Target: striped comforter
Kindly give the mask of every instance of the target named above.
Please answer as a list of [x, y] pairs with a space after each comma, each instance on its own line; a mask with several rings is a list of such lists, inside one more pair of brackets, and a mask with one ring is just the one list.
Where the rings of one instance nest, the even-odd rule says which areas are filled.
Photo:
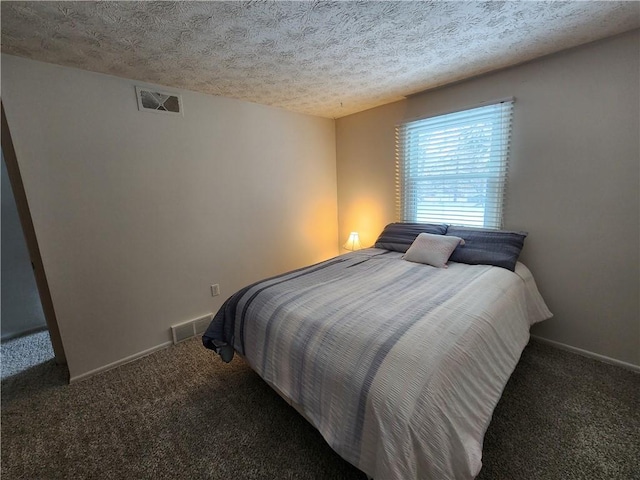
[[337, 453], [374, 479], [471, 479], [480, 472], [483, 436], [506, 383], [528, 341], [530, 325], [551, 316], [527, 267], [518, 263], [515, 273], [499, 267], [450, 263], [447, 270], [401, 260], [401, 253], [374, 248], [355, 252], [248, 286], [226, 301], [203, 336], [204, 345], [217, 351], [229, 362], [235, 350], [245, 356], [251, 367], [309, 420]]

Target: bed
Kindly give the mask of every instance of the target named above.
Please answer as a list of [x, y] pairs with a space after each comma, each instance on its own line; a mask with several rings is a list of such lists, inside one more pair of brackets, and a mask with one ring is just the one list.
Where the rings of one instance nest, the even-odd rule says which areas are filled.
[[[203, 344], [229, 362], [237, 351], [257, 373], [312, 424], [339, 455], [374, 479], [468, 479], [476, 477], [481, 467], [483, 437], [500, 396], [529, 339], [529, 326], [552, 316], [539, 293], [531, 272], [521, 263], [510, 252], [509, 265], [496, 266], [497, 261], [479, 262], [472, 250], [482, 246], [477, 231], [416, 224], [388, 224], [374, 247], [350, 253], [249, 285], [231, 296], [217, 313], [203, 337]], [[461, 240], [447, 256], [446, 269], [407, 259], [414, 245], [424, 234], [441, 241], [447, 236]], [[497, 249], [512, 248], [512, 236]], [[492, 239], [487, 248], [497, 250]]]

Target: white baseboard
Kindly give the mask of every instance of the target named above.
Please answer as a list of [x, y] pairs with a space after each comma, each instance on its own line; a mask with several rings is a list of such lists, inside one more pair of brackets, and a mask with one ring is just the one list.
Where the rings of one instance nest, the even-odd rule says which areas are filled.
[[[598, 360], [606, 363], [618, 366], [640, 373], [640, 365], [636, 365], [575, 347], [559, 342], [551, 340], [535, 335], [530, 335], [531, 338], [542, 343], [548, 344], [560, 349]], [[157, 351], [173, 345], [173, 342], [169, 341], [164, 343], [104, 366], [79, 375], [70, 377], [70, 383], [86, 379], [97, 374], [134, 361], [151, 354]]]
[[530, 335], [531, 338], [542, 343], [548, 344], [558, 348], [564, 350], [601, 361], [602, 362], [610, 364], [634, 371], [635, 372], [640, 373], [640, 366], [622, 361], [609, 357], [585, 350], [562, 343], [534, 335]]
[[124, 358], [117, 361], [79, 375], [70, 377], [69, 382], [70, 383], [86, 379], [97, 374], [134, 361], [151, 354], [157, 351], [173, 345], [173, 341], [169, 341], [154, 347]]

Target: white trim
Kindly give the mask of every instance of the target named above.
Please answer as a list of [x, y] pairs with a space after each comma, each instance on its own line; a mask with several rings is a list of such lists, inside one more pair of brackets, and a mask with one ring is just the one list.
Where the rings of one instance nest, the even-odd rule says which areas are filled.
[[72, 383], [78, 381], [83, 380], [95, 375], [125, 364], [130, 363], [141, 358], [173, 345], [173, 341], [169, 341], [146, 350], [142, 351], [109, 364], [76, 376], [71, 376], [68, 383]]
[[635, 372], [640, 373], [640, 365], [636, 365], [612, 358], [565, 344], [534, 335], [530, 335], [531, 338], [542, 343], [548, 344], [563, 350], [569, 351], [583, 356], [595, 359], [599, 361], [617, 366], [634, 371]]

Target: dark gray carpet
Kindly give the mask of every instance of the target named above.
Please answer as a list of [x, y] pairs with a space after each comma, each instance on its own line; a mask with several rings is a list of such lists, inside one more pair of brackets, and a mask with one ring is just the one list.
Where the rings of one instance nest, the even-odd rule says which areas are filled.
[[[364, 475], [339, 457], [326, 444], [319, 434], [239, 359], [225, 365], [203, 348], [197, 339], [158, 352], [136, 362], [71, 385], [65, 385], [65, 371], [50, 361], [2, 381], [1, 472], [3, 479], [362, 479]], [[640, 375], [533, 342], [527, 348], [497, 408], [486, 436], [481, 479], [637, 479], [640, 462]]]

